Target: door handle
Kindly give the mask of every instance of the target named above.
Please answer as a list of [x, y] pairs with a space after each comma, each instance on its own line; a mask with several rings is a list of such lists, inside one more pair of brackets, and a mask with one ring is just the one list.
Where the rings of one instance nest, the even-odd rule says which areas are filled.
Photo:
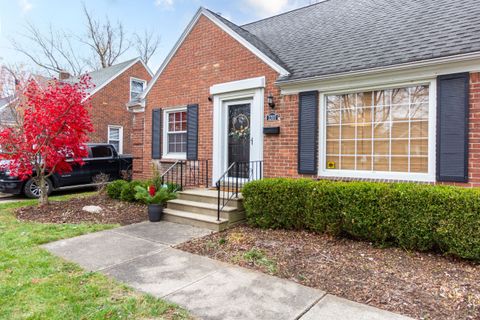
[[252, 146], [254, 142], [254, 140], [253, 136], [251, 139], [250, 137], [250, 142]]

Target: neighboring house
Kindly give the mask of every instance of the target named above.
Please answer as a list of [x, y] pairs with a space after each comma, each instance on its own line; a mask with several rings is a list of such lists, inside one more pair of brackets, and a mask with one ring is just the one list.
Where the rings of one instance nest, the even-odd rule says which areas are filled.
[[12, 104], [16, 101], [16, 97], [14, 96], [7, 96], [9, 97], [0, 98], [0, 130], [6, 127], [12, 126], [15, 125], [16, 121], [16, 117], [15, 110], [12, 106]]
[[150, 178], [152, 160], [167, 165], [178, 159], [209, 160], [212, 184], [236, 161], [262, 161], [264, 177], [306, 177], [336, 179], [399, 180], [452, 183], [464, 186], [480, 186], [480, 19], [480, 6], [477, 0], [329, 0], [245, 25], [239, 26], [204, 8], [199, 10], [144, 92], [128, 104], [134, 115], [134, 178]]
[[[90, 90], [91, 103], [92, 107], [91, 114], [91, 120], [95, 130], [90, 136], [90, 142], [97, 143], [112, 143], [120, 154], [125, 154], [132, 153], [131, 133], [132, 115], [127, 110], [126, 105], [130, 100], [136, 98], [145, 89], [153, 74], [140, 58], [136, 58], [96, 71], [88, 73], [95, 87]], [[60, 73], [60, 80], [70, 82], [75, 82], [78, 78], [70, 78], [68, 74]]]

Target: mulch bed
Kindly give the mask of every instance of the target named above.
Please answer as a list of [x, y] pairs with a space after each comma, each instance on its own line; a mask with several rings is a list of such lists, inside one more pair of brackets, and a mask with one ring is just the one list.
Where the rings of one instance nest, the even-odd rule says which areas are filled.
[[[257, 270], [295, 281], [307, 286], [318, 288], [332, 294], [394, 312], [421, 319], [480, 319], [480, 265], [469, 262], [426, 253], [409, 252], [396, 248], [377, 248], [368, 243], [346, 239], [339, 239], [312, 233], [299, 231], [263, 230], [242, 226], [214, 234], [179, 245], [179, 249]], [[253, 260], [244, 254], [254, 249], [260, 250], [266, 258], [262, 260]]]
[[[141, 204], [129, 203], [111, 199], [105, 195], [101, 194], [97, 194], [92, 196], [85, 196], [71, 199], [67, 201], [51, 201], [49, 205], [41, 207], [36, 206], [24, 207], [17, 209], [16, 214], [17, 219], [24, 221], [30, 221], [43, 223], [70, 224], [86, 223], [105, 224], [115, 224], [126, 225], [141, 222], [148, 219], [146, 206]], [[86, 206], [99, 206], [103, 210], [99, 213], [91, 213], [81, 210]]]

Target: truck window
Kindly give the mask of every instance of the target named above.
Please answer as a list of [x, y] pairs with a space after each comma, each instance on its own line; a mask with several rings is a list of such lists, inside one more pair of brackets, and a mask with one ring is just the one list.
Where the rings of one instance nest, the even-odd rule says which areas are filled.
[[112, 157], [112, 151], [110, 147], [108, 146], [92, 146], [91, 149], [92, 158], [97, 158]]

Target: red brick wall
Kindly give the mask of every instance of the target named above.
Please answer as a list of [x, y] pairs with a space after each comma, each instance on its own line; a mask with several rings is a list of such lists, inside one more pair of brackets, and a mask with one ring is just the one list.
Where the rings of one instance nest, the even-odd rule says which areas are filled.
[[[279, 75], [265, 63], [213, 23], [207, 18], [202, 16], [198, 22], [163, 72], [148, 95], [144, 121], [137, 114], [136, 122], [138, 133], [144, 125], [145, 131], [143, 147], [138, 146], [135, 150], [143, 153], [143, 160], [140, 164], [141, 156], [134, 154], [139, 159], [134, 163], [135, 173], [135, 178], [147, 178], [151, 176], [151, 115], [153, 107], [165, 109], [195, 103], [199, 103], [199, 159], [212, 159], [213, 103], [208, 101], [210, 87], [215, 84], [255, 77], [266, 76], [266, 82], [265, 95], [271, 92], [275, 97], [278, 106], [280, 99], [280, 90], [273, 84]], [[286, 145], [291, 144], [292, 132], [282, 125], [282, 135], [266, 139], [264, 148], [265, 162], [265, 175], [280, 173], [280, 169], [287, 163], [292, 166], [296, 164], [289, 163], [290, 159], [295, 159], [296, 155], [289, 154], [295, 149]], [[283, 118], [282, 122], [291, 121], [290, 103], [282, 104], [277, 110]], [[277, 155], [271, 156], [276, 146], [280, 147], [279, 151], [284, 155], [283, 159]], [[264, 106], [265, 112], [269, 111], [268, 106]]]
[[[172, 59], [147, 96], [147, 102], [145, 114], [135, 114], [134, 143], [134, 167], [136, 180], [152, 177], [151, 142], [151, 114], [153, 108], [167, 109], [194, 103], [199, 103], [199, 159], [212, 159], [213, 103], [208, 101], [209, 88], [215, 84], [261, 76], [266, 76], [265, 100], [270, 91], [274, 96], [276, 103], [275, 111], [280, 115], [281, 119], [278, 123], [265, 122], [265, 126], [281, 126], [281, 135], [264, 135], [264, 177], [301, 177], [297, 172], [298, 115], [298, 95], [280, 96], [280, 90], [273, 84], [278, 76], [276, 72], [206, 18], [202, 17]], [[469, 162], [470, 182], [466, 184], [458, 184], [465, 186], [480, 186], [480, 104], [480, 73], [474, 73], [471, 78], [470, 115], [470, 158]], [[270, 107], [264, 105], [265, 114], [270, 112]], [[169, 166], [164, 163], [161, 167]]]
[[123, 153], [132, 153], [132, 143], [131, 139], [132, 121], [132, 114], [127, 111], [126, 104], [130, 99], [130, 76], [148, 81], [152, 78], [141, 62], [137, 62], [104, 87], [92, 97], [92, 103], [91, 118], [95, 131], [90, 136], [90, 141], [101, 143], [108, 141], [108, 125], [118, 125], [123, 126]]

